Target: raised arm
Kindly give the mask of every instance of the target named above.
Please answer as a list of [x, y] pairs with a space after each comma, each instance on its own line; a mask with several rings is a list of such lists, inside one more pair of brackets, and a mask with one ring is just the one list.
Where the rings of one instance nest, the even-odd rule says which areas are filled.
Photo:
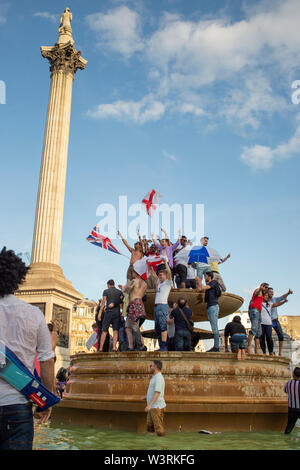
[[130, 280], [123, 286], [121, 285], [117, 286], [121, 289], [123, 293], [127, 293], [129, 294], [134, 286], [134, 280]]
[[156, 282], [158, 281], [158, 277], [152, 266], [149, 266], [150, 272], [150, 276], [153, 277]]
[[103, 296], [101, 303], [101, 304], [98, 315], [98, 321], [102, 320], [101, 319], [102, 313], [104, 309], [106, 302], [106, 296]]
[[164, 263], [166, 267], [167, 274], [167, 278], [168, 280], [172, 280], [172, 274], [171, 270], [169, 266], [168, 259], [166, 257], [162, 257], [162, 258], [164, 261]]
[[231, 256], [230, 252], [226, 257], [219, 261], [218, 264], [221, 264], [227, 261]]
[[161, 227], [161, 231], [164, 233], [165, 237], [163, 238], [168, 239], [169, 239], [169, 237], [166, 231], [162, 228]]
[[280, 302], [274, 303], [272, 304], [272, 308], [281, 306], [282, 305], [288, 302], [288, 300], [286, 299]]
[[154, 238], [154, 233], [151, 233], [151, 235], [152, 241], [155, 246], [160, 249], [162, 248], [161, 244], [157, 243], [157, 242]]
[[124, 244], [131, 253], [132, 253], [133, 249], [124, 238], [120, 232], [119, 231], [117, 232], [120, 237], [122, 240]]

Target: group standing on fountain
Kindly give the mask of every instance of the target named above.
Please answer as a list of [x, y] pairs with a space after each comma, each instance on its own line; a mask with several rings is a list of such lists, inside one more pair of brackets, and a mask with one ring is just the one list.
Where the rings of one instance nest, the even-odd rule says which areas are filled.
[[[179, 232], [177, 241], [172, 245], [166, 231], [162, 229], [165, 238], [155, 240], [152, 233], [152, 244], [138, 232], [138, 240], [132, 248], [119, 232], [118, 233], [124, 244], [131, 253], [130, 264], [127, 271], [127, 282], [116, 289], [113, 280], [109, 281], [97, 310], [97, 317], [99, 337], [98, 351], [103, 352], [110, 350], [107, 337], [109, 325], [113, 330], [113, 351], [117, 351], [117, 341], [121, 331], [126, 332], [123, 344], [127, 345], [118, 350], [147, 350], [139, 329], [146, 318], [144, 303], [147, 288], [156, 289], [154, 313], [155, 332], [159, 343], [159, 351], [175, 350], [180, 351], [190, 351], [193, 332], [192, 311], [183, 295], [174, 305], [169, 302], [169, 294], [172, 288], [190, 288], [200, 292], [204, 292], [208, 318], [214, 336], [214, 346], [207, 352], [219, 352], [219, 331], [218, 327], [219, 305], [219, 297], [227, 290], [218, 266], [230, 258], [230, 253], [224, 258], [217, 261], [188, 263], [184, 250], [190, 249], [191, 242]], [[248, 335], [238, 316], [225, 329], [225, 352], [227, 352], [229, 337], [232, 352], [237, 352], [237, 359], [245, 359], [246, 351], [252, 355], [252, 345], [254, 337], [254, 351], [257, 355], [260, 349], [266, 354], [266, 342], [269, 354], [273, 354], [272, 328], [276, 331], [279, 341], [279, 355], [282, 355], [283, 335], [278, 318], [277, 307], [285, 303], [292, 290], [280, 297], [274, 297], [273, 289], [267, 283], [263, 283], [253, 293], [249, 306], [249, 317], [251, 321], [251, 328]], [[150, 274], [145, 280], [135, 271], [134, 266], [137, 261], [159, 255], [159, 262], [149, 266]], [[206, 236], [201, 239], [201, 245], [207, 247], [209, 238]], [[204, 285], [202, 279], [206, 280]]]

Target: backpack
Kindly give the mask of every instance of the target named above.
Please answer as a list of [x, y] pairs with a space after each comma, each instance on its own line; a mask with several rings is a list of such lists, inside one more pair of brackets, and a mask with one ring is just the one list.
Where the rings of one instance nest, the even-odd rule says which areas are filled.
[[216, 296], [219, 297], [222, 295], [222, 291], [219, 283], [216, 280], [215, 290]]

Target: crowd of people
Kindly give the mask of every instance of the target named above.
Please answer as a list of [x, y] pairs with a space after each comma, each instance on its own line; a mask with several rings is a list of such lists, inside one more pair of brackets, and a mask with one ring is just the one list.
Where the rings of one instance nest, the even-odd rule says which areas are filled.
[[[193, 340], [196, 336], [192, 320], [193, 313], [184, 295], [184, 291], [179, 291], [179, 296], [176, 303], [169, 301], [169, 295], [172, 288], [187, 288], [204, 293], [208, 319], [210, 323], [214, 340], [213, 347], [207, 352], [220, 352], [218, 327], [219, 299], [226, 288], [218, 266], [229, 259], [231, 255], [217, 261], [188, 263], [188, 257], [181, 254], [192, 244], [186, 237], [178, 234], [178, 240], [172, 245], [166, 232], [163, 228], [164, 238], [155, 240], [152, 233], [152, 244], [138, 233], [138, 240], [132, 248], [118, 231], [122, 241], [131, 253], [130, 265], [127, 271], [127, 281], [125, 285], [119, 285], [117, 289], [113, 280], [109, 280], [98, 307], [96, 317], [98, 332], [98, 351], [103, 352], [108, 351], [107, 333], [110, 325], [113, 330], [113, 351], [117, 351], [117, 343], [119, 337], [119, 351], [146, 350], [140, 329], [146, 317], [144, 304], [147, 289], [156, 289], [154, 312], [155, 330], [159, 345], [158, 351], [174, 350], [179, 351], [189, 351], [194, 348]], [[239, 360], [245, 359], [247, 353], [252, 354], [252, 343], [254, 338], [254, 351], [257, 355], [260, 350], [265, 354], [267, 348], [270, 355], [274, 354], [274, 347], [272, 337], [272, 328], [276, 331], [279, 341], [279, 355], [282, 355], [283, 335], [278, 316], [277, 308], [287, 302], [287, 297], [293, 292], [290, 290], [280, 297], [274, 297], [274, 291], [267, 283], [263, 283], [253, 294], [249, 307], [249, 316], [252, 328], [247, 332], [238, 315], [225, 327], [225, 352], [229, 352], [229, 342], [232, 352], [236, 352]], [[133, 268], [136, 261], [153, 256], [160, 255], [160, 263], [149, 266], [150, 274], [145, 281]], [[207, 247], [209, 238], [206, 236], [201, 239], [201, 245]]]

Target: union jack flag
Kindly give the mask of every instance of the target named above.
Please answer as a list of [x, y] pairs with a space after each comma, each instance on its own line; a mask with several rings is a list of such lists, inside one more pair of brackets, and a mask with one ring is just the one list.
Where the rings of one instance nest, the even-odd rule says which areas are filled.
[[88, 237], [86, 238], [88, 242], [111, 252], [122, 255], [121, 254], [113, 245], [110, 239], [109, 238], [102, 235], [98, 232], [98, 229], [96, 225], [92, 230]]

